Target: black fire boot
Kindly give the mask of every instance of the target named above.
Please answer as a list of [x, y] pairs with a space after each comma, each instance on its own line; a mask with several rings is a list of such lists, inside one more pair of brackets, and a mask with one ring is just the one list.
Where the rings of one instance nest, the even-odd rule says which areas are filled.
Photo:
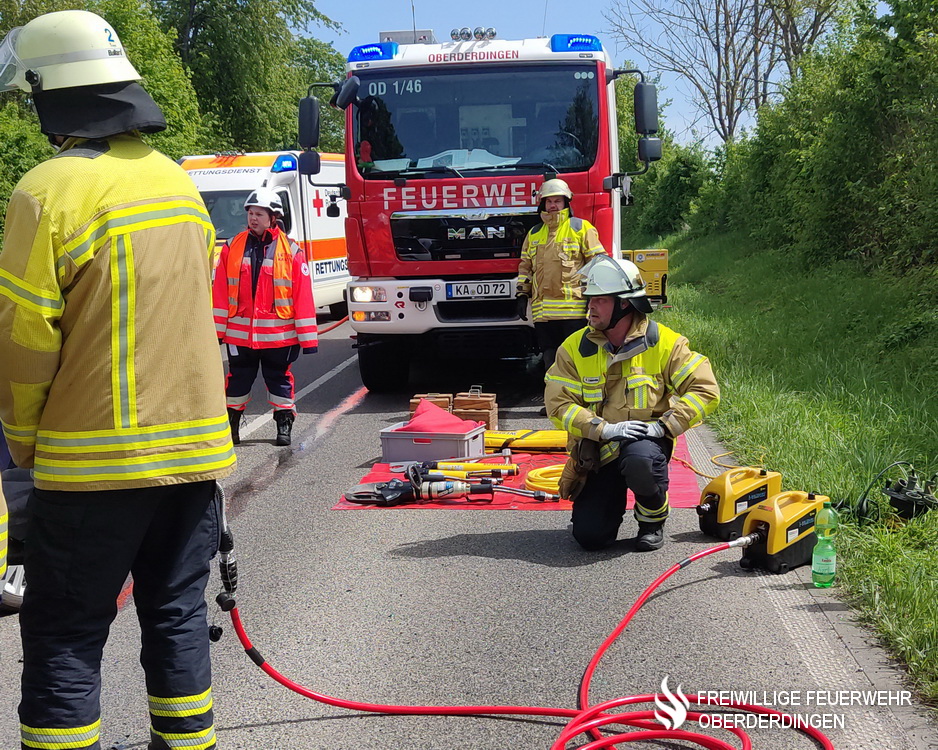
[[291, 444], [291, 439], [292, 425], [295, 418], [292, 410], [275, 410], [273, 415], [277, 426], [277, 433], [275, 445], [280, 446], [286, 446]]
[[639, 522], [638, 527], [638, 534], [636, 538], [635, 547], [635, 551], [651, 551], [660, 549], [664, 545], [663, 523], [647, 523]]
[[239, 432], [240, 424], [243, 412], [239, 410], [229, 408], [227, 409], [233, 445], [240, 445], [240, 437]]

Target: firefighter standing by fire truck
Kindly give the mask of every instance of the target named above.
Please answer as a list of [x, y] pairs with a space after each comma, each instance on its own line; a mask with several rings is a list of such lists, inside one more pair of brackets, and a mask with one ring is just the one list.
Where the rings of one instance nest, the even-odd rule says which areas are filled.
[[101, 657], [127, 576], [132, 573], [150, 720], [149, 750], [215, 747], [205, 589], [218, 540], [216, 480], [229, 474], [235, 462], [224, 404], [222, 360], [214, 344], [210, 291], [213, 227], [197, 189], [180, 167], [145, 144], [139, 135], [165, 129], [163, 114], [143, 88], [112, 26], [94, 13], [74, 10], [45, 14], [10, 32], [0, 45], [0, 91], [18, 89], [30, 95], [42, 131], [59, 152], [21, 177], [9, 199], [0, 264], [0, 418], [14, 461], [34, 472], [24, 555], [28, 582], [20, 615], [23, 661], [20, 710], [21, 748], [100, 748]]
[[561, 477], [560, 495], [573, 500], [573, 536], [587, 550], [601, 549], [615, 542], [626, 508], [626, 489], [635, 496], [634, 514], [639, 526], [634, 548], [638, 551], [658, 550], [664, 543], [663, 527], [668, 515], [668, 466], [675, 439], [718, 407], [720, 391], [707, 358], [690, 350], [687, 338], [646, 317], [652, 310], [639, 269], [631, 261], [618, 261], [603, 255], [584, 267], [589, 327], [568, 337], [563, 343], [546, 378], [545, 401], [552, 421], [570, 434], [570, 453]]
[[251, 193], [245, 203], [248, 227], [223, 246], [216, 266], [213, 287], [214, 316], [219, 342], [227, 344], [229, 369], [226, 393], [229, 419], [234, 443], [240, 443], [239, 429], [242, 414], [251, 397], [251, 390], [260, 365], [277, 427], [276, 446], [290, 445], [295, 412], [295, 387], [290, 367], [302, 350], [310, 354], [317, 350], [318, 336], [309, 265], [303, 252], [285, 233], [277, 221], [283, 214], [282, 198], [271, 188], [258, 188]]
[[531, 229], [525, 239], [522, 248], [517, 288], [518, 314], [522, 320], [527, 320], [528, 303], [530, 299], [538, 347], [543, 354], [545, 370], [553, 364], [557, 349], [568, 336], [586, 325], [586, 301], [582, 295], [579, 271], [594, 256], [605, 253], [597, 231], [588, 221], [572, 216], [570, 205], [573, 194], [565, 180], [555, 178], [544, 182], [537, 192], [538, 208], [542, 222]]

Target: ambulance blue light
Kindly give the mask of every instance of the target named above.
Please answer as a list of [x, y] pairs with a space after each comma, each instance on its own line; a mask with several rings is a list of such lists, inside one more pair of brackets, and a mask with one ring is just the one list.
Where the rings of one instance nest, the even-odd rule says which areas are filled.
[[393, 59], [398, 51], [398, 42], [383, 42], [373, 44], [357, 46], [351, 52], [348, 58], [349, 62], [356, 62]]
[[556, 34], [551, 37], [551, 51], [556, 52], [589, 51], [602, 51], [602, 45], [600, 41], [596, 36], [589, 35]]
[[296, 171], [297, 167], [297, 162], [295, 156], [283, 154], [278, 156], [271, 168], [271, 173], [279, 173], [291, 171]]

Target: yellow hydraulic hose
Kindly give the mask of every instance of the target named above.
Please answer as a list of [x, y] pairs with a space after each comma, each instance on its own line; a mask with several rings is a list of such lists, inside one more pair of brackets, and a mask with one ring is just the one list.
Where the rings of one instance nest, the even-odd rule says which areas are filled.
[[559, 494], [559, 483], [564, 464], [555, 464], [534, 469], [528, 472], [525, 481], [525, 487], [530, 490], [539, 490], [547, 492], [554, 495]]

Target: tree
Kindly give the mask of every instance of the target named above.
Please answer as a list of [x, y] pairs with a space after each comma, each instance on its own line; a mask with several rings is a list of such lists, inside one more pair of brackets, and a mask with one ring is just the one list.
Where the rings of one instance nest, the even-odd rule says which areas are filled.
[[0, 155], [0, 220], [5, 216], [7, 203], [15, 185], [23, 174], [37, 164], [54, 155], [54, 150], [40, 130], [38, 121], [35, 115], [16, 100], [7, 100], [0, 109], [0, 141], [3, 145]]
[[812, 49], [818, 41], [827, 31], [843, 4], [838, 0], [767, 0], [773, 21], [778, 30], [778, 41], [782, 58], [787, 66], [789, 78], [795, 78], [800, 68], [800, 62], [805, 53]]
[[[766, 78], [771, 75], [774, 59], [764, 54], [765, 48], [753, 44], [754, 30], [763, 28], [768, 12], [753, 5], [752, 0], [720, 0], [710, 7], [697, 0], [637, 0], [629, 3], [615, 2], [605, 16], [612, 25], [612, 34], [627, 45], [643, 49], [653, 68], [678, 75], [691, 84], [695, 92], [694, 103], [703, 116], [709, 119], [714, 132], [724, 141], [732, 140], [736, 135], [741, 117], [752, 106], [757, 88], [756, 73]], [[654, 18], [661, 27], [657, 32], [650, 31], [648, 18]]]
[[[654, 69], [676, 74], [689, 83], [695, 92], [694, 101], [701, 118], [709, 120], [713, 131], [725, 142], [735, 139], [743, 116], [758, 109], [768, 101], [778, 81], [777, 69], [781, 61], [786, 65], [790, 76], [796, 75], [800, 59], [827, 31], [841, 4], [841, 0], [718, 0], [714, 5], [695, 0], [637, 0], [627, 3], [616, 0], [605, 16], [611, 25], [613, 35], [632, 48], [642, 49]], [[654, 19], [657, 25], [653, 30], [648, 19]]]
[[334, 27], [338, 26], [317, 10], [312, 0], [153, 0], [156, 12], [166, 27], [174, 34], [181, 59], [191, 72], [193, 84], [204, 106], [218, 117], [224, 137], [245, 150], [266, 150], [294, 145], [296, 136], [297, 99], [306, 89], [306, 71], [295, 64], [305, 51], [299, 48], [293, 29], [303, 29], [314, 23]]
[[[340, 82], [345, 78], [345, 57], [335, 49], [333, 45], [311, 38], [302, 38], [297, 41], [295, 57], [295, 62], [300, 78], [300, 87], [299, 96], [305, 95], [306, 91], [302, 87], [315, 83]], [[332, 88], [318, 87], [311, 91], [319, 99], [321, 107], [321, 128], [320, 151], [343, 153], [345, 134], [345, 112], [327, 105], [334, 92]]]
[[162, 31], [149, 3], [144, 0], [93, 0], [85, 7], [106, 19], [114, 28], [126, 49], [128, 57], [142, 77], [144, 86], [162, 110], [167, 121], [167, 131], [145, 137], [151, 145], [172, 158], [202, 152], [212, 139], [212, 120], [203, 116], [196, 94], [188, 75], [175, 51], [173, 37]]

